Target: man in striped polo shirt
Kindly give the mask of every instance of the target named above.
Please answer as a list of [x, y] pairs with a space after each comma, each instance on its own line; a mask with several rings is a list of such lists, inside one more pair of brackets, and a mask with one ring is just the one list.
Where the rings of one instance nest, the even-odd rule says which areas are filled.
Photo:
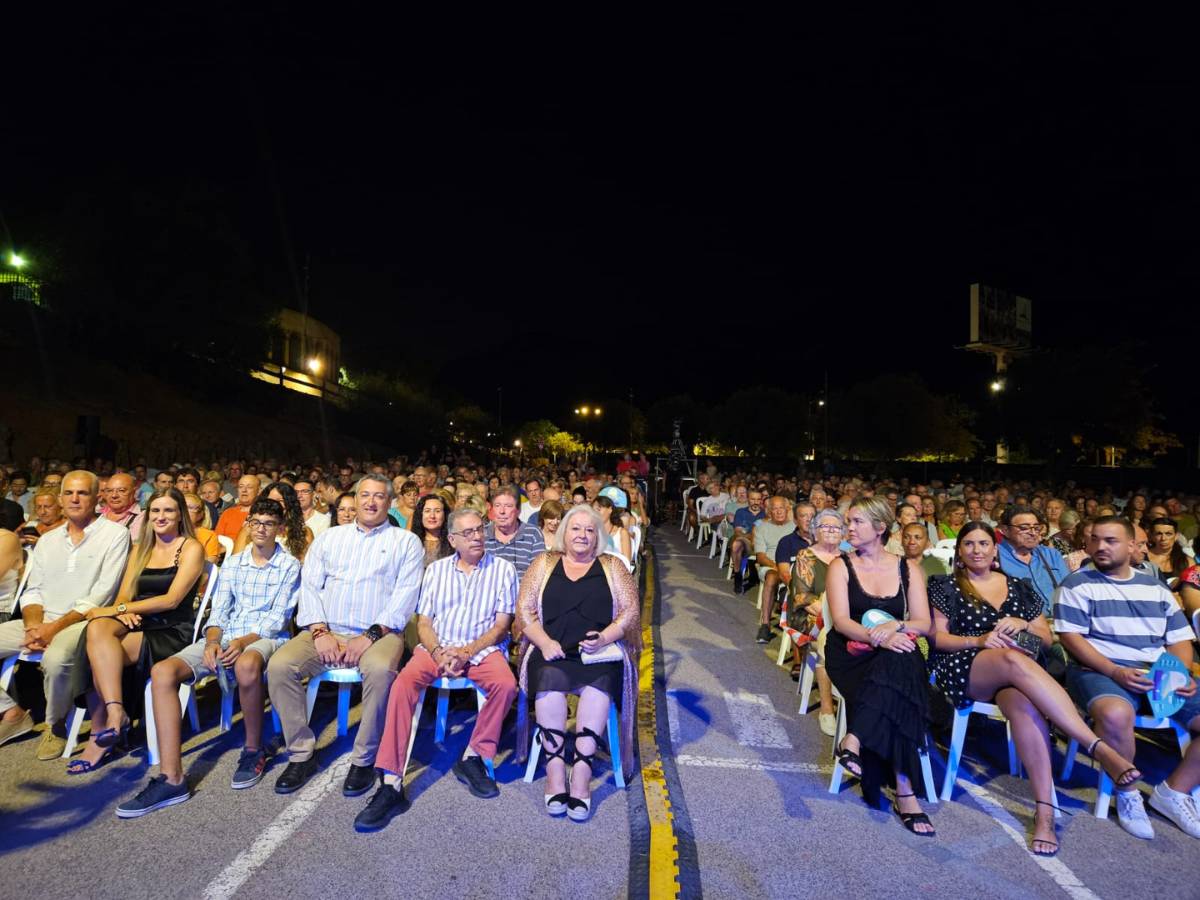
[[518, 580], [523, 577], [534, 556], [546, 550], [544, 538], [539, 528], [519, 520], [519, 494], [516, 488], [507, 486], [498, 489], [492, 499], [493, 523], [487, 525], [486, 542], [486, 552], [507, 561], [514, 567]]
[[517, 685], [507, 661], [508, 634], [515, 615], [517, 576], [512, 564], [485, 551], [485, 523], [475, 511], [465, 508], [451, 512], [447, 524], [448, 540], [456, 552], [429, 565], [425, 571], [417, 609], [420, 643], [390, 689], [383, 733], [375, 764], [383, 773], [383, 783], [366, 808], [355, 818], [355, 829], [361, 832], [383, 829], [393, 816], [407, 809], [403, 780], [414, 711], [422, 691], [440, 677], [467, 677], [487, 695], [465, 752], [452, 770], [474, 796], [487, 799], [500, 795], [482, 760], [494, 758], [505, 717], [517, 693]]
[[[1150, 713], [1146, 695], [1155, 686], [1144, 675], [1163, 653], [1172, 653], [1190, 668], [1194, 635], [1174, 597], [1158, 579], [1133, 569], [1130, 563], [1135, 551], [1135, 532], [1129, 520], [1114, 515], [1097, 518], [1087, 548], [1095, 568], [1080, 569], [1063, 580], [1056, 593], [1053, 611], [1055, 632], [1072, 659], [1067, 669], [1067, 689], [1094, 720], [1096, 733], [1127, 759], [1135, 758], [1134, 715]], [[1200, 838], [1200, 811], [1190, 793], [1200, 784], [1200, 740], [1193, 739], [1180, 765], [1151, 792], [1150, 805], [1192, 837]], [[1116, 788], [1118, 817], [1122, 827], [1139, 838], [1149, 839], [1155, 836], [1139, 791], [1132, 785]], [[1185, 699], [1182, 708], [1170, 718], [1187, 727], [1194, 737], [1200, 736], [1200, 705], [1195, 678], [1176, 693]]]

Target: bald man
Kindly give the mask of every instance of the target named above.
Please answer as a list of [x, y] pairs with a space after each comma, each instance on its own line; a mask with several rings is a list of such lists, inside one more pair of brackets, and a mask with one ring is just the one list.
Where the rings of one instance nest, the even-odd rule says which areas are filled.
[[236, 484], [237, 496], [235, 505], [224, 511], [221, 515], [215, 530], [218, 536], [225, 535], [235, 542], [245, 522], [251, 505], [257, 497], [261, 487], [260, 479], [256, 476], [247, 474], [240, 477]]
[[136, 482], [132, 475], [120, 473], [109, 477], [104, 498], [106, 505], [103, 516], [107, 519], [126, 528], [129, 532], [132, 542], [137, 542], [144, 519], [144, 514], [136, 504]]

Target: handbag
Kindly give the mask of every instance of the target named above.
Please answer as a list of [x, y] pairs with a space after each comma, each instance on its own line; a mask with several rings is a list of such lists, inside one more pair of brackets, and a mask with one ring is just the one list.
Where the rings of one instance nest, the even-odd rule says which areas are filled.
[[580, 651], [580, 659], [583, 664], [588, 665], [621, 662], [623, 661], [623, 655], [621, 649], [616, 642], [607, 645], [599, 650], [592, 652]]

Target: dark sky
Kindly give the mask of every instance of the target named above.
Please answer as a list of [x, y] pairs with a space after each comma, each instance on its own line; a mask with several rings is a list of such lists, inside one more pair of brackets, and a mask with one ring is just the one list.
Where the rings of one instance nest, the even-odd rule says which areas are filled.
[[[752, 19], [417, 23], [335, 4], [310, 14], [276, 4], [251, 13], [217, 3], [185, 14], [88, 12], [75, 19], [27, 26], [25, 48], [8, 57], [7, 121], [22, 137], [5, 139], [0, 211], [19, 246], [24, 223], [98, 177], [189, 179], [220, 190], [267, 283], [283, 303], [299, 304], [290, 271], [309, 257], [311, 312], [342, 331], [346, 362], [359, 369], [422, 366], [489, 408], [503, 383], [507, 418], [554, 417], [586, 396], [626, 395], [629, 369], [640, 370], [639, 405], [683, 389], [713, 399], [730, 383], [807, 378], [813, 353], [825, 354], [833, 384], [878, 370], [915, 370], [942, 387], [980, 379], [980, 366], [954, 347], [966, 342], [968, 284], [981, 280], [1030, 296], [1038, 344], [1114, 343], [1184, 327], [1197, 281], [1195, 83], [1185, 78], [1189, 57], [1168, 47], [1173, 26], [1064, 18], [1035, 22]], [[524, 391], [539, 350], [577, 348], [560, 390]], [[1190, 374], [1190, 352], [1148, 353], [1167, 392]], [[879, 354], [856, 363], [843, 353], [849, 340], [877, 341]], [[721, 347], [738, 363], [721, 370]]]

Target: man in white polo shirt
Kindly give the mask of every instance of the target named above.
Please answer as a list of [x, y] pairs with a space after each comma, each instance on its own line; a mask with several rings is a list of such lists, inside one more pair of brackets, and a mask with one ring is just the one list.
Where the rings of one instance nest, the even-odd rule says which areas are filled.
[[[46, 700], [46, 729], [36, 754], [40, 760], [59, 758], [65, 747], [63, 725], [71, 703], [67, 687], [85, 625], [84, 615], [90, 608], [108, 605], [118, 589], [130, 547], [128, 529], [96, 514], [99, 485], [98, 476], [86, 471], [72, 471], [63, 478], [59, 503], [67, 520], [66, 526], [47, 533], [39, 540], [31, 556], [29, 577], [20, 601], [21, 618], [0, 624], [0, 659], [24, 652], [41, 652]], [[34, 727], [30, 714], [10, 693], [0, 692], [0, 745], [26, 733]]]

